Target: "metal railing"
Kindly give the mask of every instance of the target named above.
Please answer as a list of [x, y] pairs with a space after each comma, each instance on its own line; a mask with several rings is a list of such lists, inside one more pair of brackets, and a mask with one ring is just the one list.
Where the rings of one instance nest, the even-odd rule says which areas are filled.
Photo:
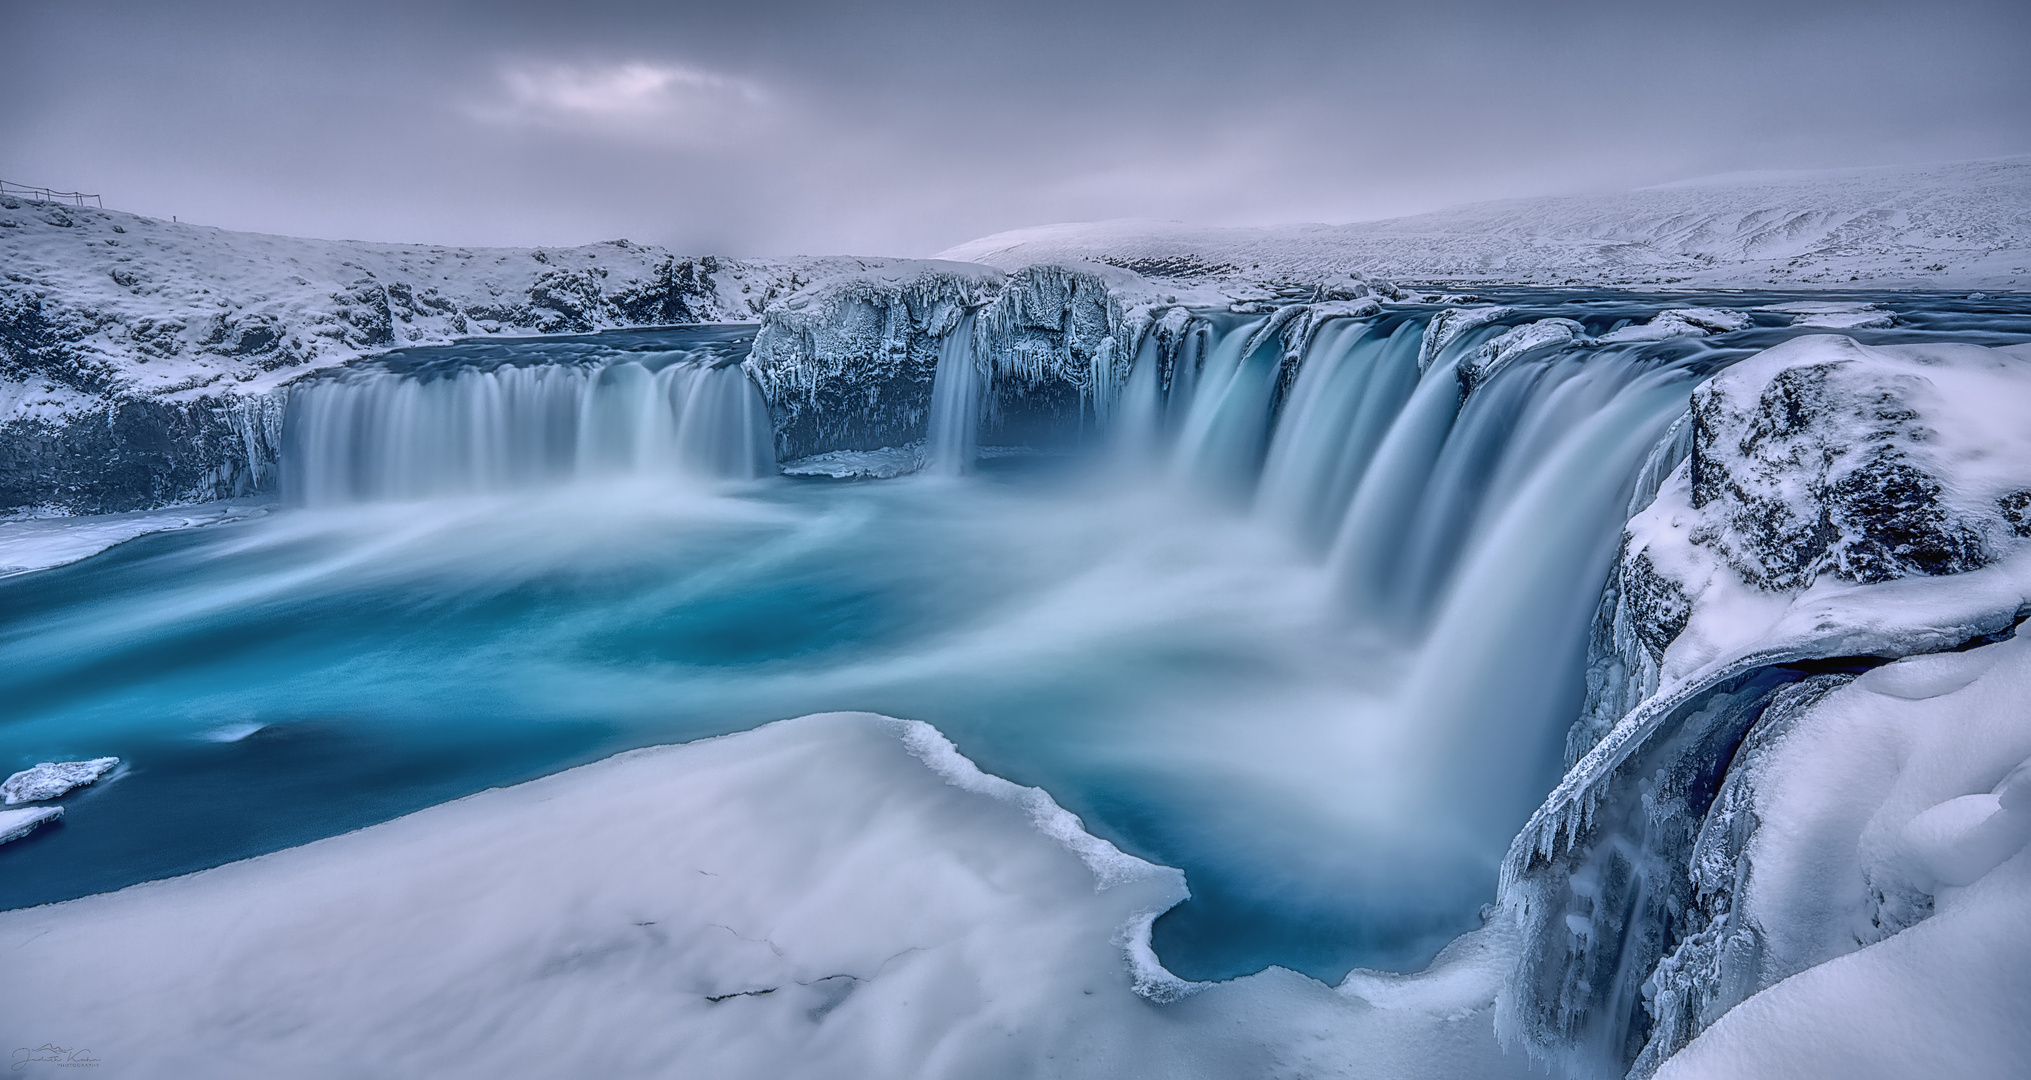
[[24, 198], [37, 202], [61, 202], [83, 207], [90, 201], [91, 205], [103, 208], [101, 195], [78, 192], [66, 192], [43, 187], [19, 184], [0, 180], [0, 197], [12, 196]]

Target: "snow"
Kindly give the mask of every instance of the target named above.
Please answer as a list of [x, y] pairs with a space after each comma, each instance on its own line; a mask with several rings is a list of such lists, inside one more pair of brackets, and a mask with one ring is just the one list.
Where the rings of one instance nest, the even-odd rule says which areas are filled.
[[44, 823], [60, 819], [63, 815], [63, 808], [57, 806], [10, 810], [0, 810], [0, 845], [26, 836]]
[[1409, 217], [1341, 225], [1303, 224], [1242, 228], [1206, 228], [1170, 222], [1124, 221], [1051, 225], [997, 234], [952, 247], [938, 257], [1008, 267], [1072, 259], [1115, 263], [1150, 277], [1239, 290], [1247, 283], [1285, 279], [1322, 281], [1346, 275], [1420, 282], [1824, 288], [2020, 289], [2031, 285], [2031, 155], [1982, 161], [1713, 178], [1627, 192], [1486, 202]]
[[1600, 336], [1602, 342], [1646, 341], [1685, 336], [1704, 336], [1747, 329], [1753, 324], [1751, 317], [1744, 313], [1725, 309], [1705, 308], [1666, 309], [1646, 323], [1625, 327]]
[[86, 516], [24, 518], [0, 521], [0, 577], [56, 567], [84, 559], [126, 541], [146, 534], [248, 519], [266, 513], [265, 507], [230, 501], [173, 507], [165, 510]]
[[1817, 301], [1803, 301], [1760, 306], [1756, 310], [1793, 315], [1791, 325], [1798, 327], [1811, 327], [1833, 329], [1871, 329], [1888, 327], [1894, 324], [1894, 315], [1873, 304], [1861, 302]]
[[818, 277], [879, 266], [884, 260], [817, 258], [766, 261], [689, 258], [623, 240], [566, 248], [508, 249], [319, 240], [236, 232], [106, 210], [37, 204], [9, 196], [0, 202], [0, 323], [18, 331], [0, 369], [0, 420], [75, 414], [112, 394], [180, 400], [200, 395], [259, 394], [308, 372], [396, 346], [445, 342], [460, 336], [512, 335], [686, 322], [755, 321], [769, 303]]
[[105, 757], [91, 760], [55, 763], [42, 762], [29, 769], [16, 772], [0, 783], [0, 800], [9, 805], [55, 799], [76, 788], [90, 785], [119, 765], [119, 757]]
[[2022, 1033], [2031, 1022], [2031, 907], [2031, 807], [2024, 806], [2031, 784], [2031, 636], [1960, 652], [1910, 657], [1876, 669], [1824, 698], [1768, 750], [1760, 766], [1750, 876], [1740, 904], [1763, 938], [1764, 988], [1718, 1021], [1659, 1071], [1659, 1077], [2022, 1076], [2031, 1070]]
[[[1629, 522], [1629, 554], [1647, 557], [1691, 599], [1693, 615], [1662, 658], [1665, 678], [1675, 682], [1718, 662], [1756, 650], [1750, 643], [1788, 624], [1804, 637], [1828, 632], [1844, 619], [1897, 622], [1895, 609], [1875, 607], [1869, 585], [1893, 568], [1843, 571], [1842, 557], [1865, 546], [1868, 537], [1823, 535], [1818, 524], [1832, 509], [1836, 526], [1894, 528], [1903, 536], [1924, 527], [1975, 538], [1976, 555], [2024, 557], [2026, 546], [2004, 509], [2013, 493], [2031, 488], [2031, 360], [2018, 348], [1994, 349], [1962, 345], [1863, 346], [1831, 335], [1793, 338], [1710, 379], [1695, 396], [1695, 417], [1715, 430], [1700, 446], [1710, 474], [1724, 479], [1704, 506], [1697, 506], [1690, 460], [1675, 473], [1652, 504]], [[1840, 468], [1884, 460], [1904, 463], [1939, 486], [1930, 503], [1938, 521], [1877, 521], [1839, 507]], [[1924, 583], [1916, 591], [1943, 598], [1994, 580], [1996, 593], [1974, 603], [2014, 612], [2016, 586], [1978, 572]], [[1813, 409], [1810, 424], [1780, 435], [1771, 412], [1786, 408]], [[1826, 554], [1802, 563], [1797, 536], [1817, 535]], [[1828, 621], [1808, 631], [1801, 619], [1807, 610]], [[1820, 609], [1823, 603], [1844, 612], [1839, 618]], [[1905, 611], [1916, 619], [1929, 601]]]
[[1500, 1056], [1487, 1016], [1508, 946], [1494, 929], [1463, 938], [1423, 977], [1356, 973], [1338, 990], [1279, 969], [1229, 983], [1191, 988], [1154, 967], [1145, 938], [1150, 917], [1185, 896], [1181, 874], [1128, 856], [1090, 834], [1045, 794], [980, 773], [928, 726], [861, 714], [824, 714], [688, 745], [636, 751], [517, 787], [489, 791], [371, 828], [199, 874], [0, 916], [11, 981], [38, 987], [0, 1014], [0, 1035], [23, 1045], [77, 1042], [132, 1076], [528, 1075], [567, 1060], [576, 1074], [607, 1076], [1167, 1076], [1523, 1077], [1523, 1061]]

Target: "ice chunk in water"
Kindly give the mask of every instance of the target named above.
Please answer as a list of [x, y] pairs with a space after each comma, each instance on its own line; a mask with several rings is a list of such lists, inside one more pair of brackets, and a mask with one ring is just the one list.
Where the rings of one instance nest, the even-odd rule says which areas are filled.
[[106, 757], [92, 760], [56, 763], [46, 762], [16, 773], [0, 784], [0, 799], [9, 805], [57, 798], [78, 787], [90, 785], [119, 764], [120, 758]]

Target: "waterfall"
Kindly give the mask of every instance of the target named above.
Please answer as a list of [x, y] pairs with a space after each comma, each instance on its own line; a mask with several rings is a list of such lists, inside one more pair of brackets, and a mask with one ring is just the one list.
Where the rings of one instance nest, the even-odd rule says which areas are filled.
[[281, 485], [285, 501], [311, 506], [489, 492], [582, 479], [635, 476], [705, 479], [749, 479], [774, 473], [772, 435], [767, 411], [742, 367], [690, 352], [659, 352], [600, 362], [465, 367], [439, 373], [366, 368], [301, 386], [292, 393], [285, 418]]
[[[1136, 350], [1123, 381], [1116, 427], [1121, 459], [1237, 506], [1314, 553], [1339, 591], [1356, 690], [1344, 702], [1336, 739], [1343, 745], [1348, 849], [1403, 895], [1393, 919], [1407, 935], [1434, 909], [1457, 903], [1436, 880], [1493, 882], [1493, 868], [1561, 769], [1567, 731], [1581, 711], [1589, 634], [1632, 497], [1653, 480], [1644, 469], [1686, 408], [1692, 388], [1724, 355], [1696, 341], [1600, 344], [1568, 334], [1486, 364], [1484, 345], [1531, 319], [1520, 314], [1463, 329], [1427, 350], [1428, 312], [1398, 310], [1322, 320], [1201, 314], [1171, 343], [1146, 339]], [[1430, 841], [1410, 851], [1400, 842], [1407, 830]], [[1164, 919], [1191, 919], [1189, 904]]]
[[924, 470], [928, 473], [957, 476], [971, 471], [977, 454], [977, 439], [983, 387], [974, 344], [974, 315], [968, 312], [943, 339], [934, 376], [931, 407], [924, 451]]

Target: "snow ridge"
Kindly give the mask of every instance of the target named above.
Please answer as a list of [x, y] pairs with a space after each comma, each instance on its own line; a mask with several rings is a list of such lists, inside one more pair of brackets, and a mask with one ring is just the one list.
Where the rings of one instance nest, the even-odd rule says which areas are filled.
[[1241, 228], [1196, 227], [1171, 222], [1123, 221], [1053, 225], [1001, 233], [952, 247], [938, 257], [1012, 268], [1029, 263], [1077, 259], [1130, 267], [1153, 279], [1241, 286], [1282, 278], [1321, 281], [1350, 274], [1413, 282], [1566, 285], [1637, 285], [2015, 289], [2031, 286], [2031, 155], [1983, 161], [1708, 179], [1614, 194], [1499, 200], [1400, 218], [1340, 225], [1304, 224]]

